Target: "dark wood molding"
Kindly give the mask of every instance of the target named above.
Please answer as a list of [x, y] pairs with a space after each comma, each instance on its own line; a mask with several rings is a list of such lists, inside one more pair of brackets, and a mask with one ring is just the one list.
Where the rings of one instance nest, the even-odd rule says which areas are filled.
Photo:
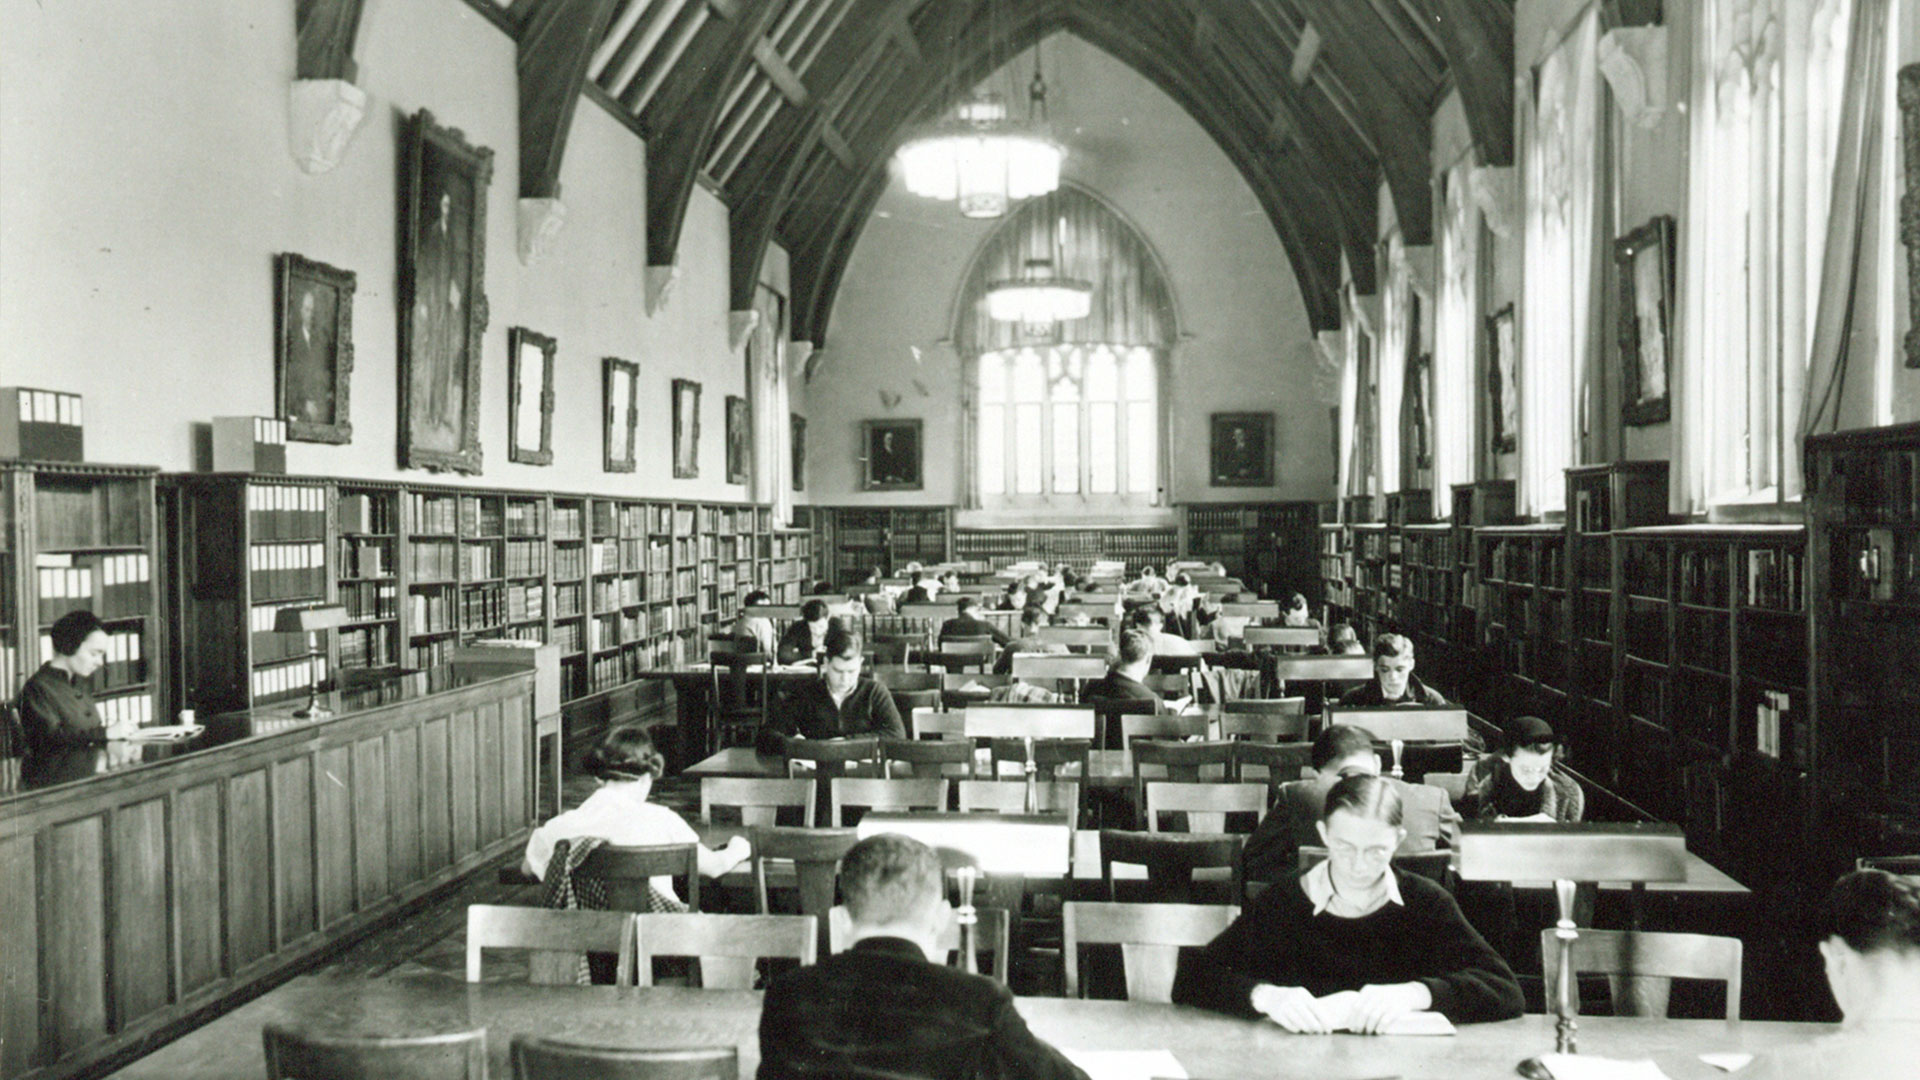
[[1471, 133], [1483, 164], [1508, 167], [1514, 161], [1514, 50], [1514, 13], [1511, 5], [1503, 0], [1428, 0], [1432, 23], [1438, 32], [1454, 85], [1460, 93]]
[[517, 63], [519, 110], [519, 198], [558, 198], [560, 170], [571, 125], [593, 51], [603, 37], [617, 0], [540, 0], [530, 10], [517, 37]]
[[352, 83], [358, 74], [353, 56], [364, 0], [298, 0], [295, 7], [296, 37], [296, 79], [339, 79]]

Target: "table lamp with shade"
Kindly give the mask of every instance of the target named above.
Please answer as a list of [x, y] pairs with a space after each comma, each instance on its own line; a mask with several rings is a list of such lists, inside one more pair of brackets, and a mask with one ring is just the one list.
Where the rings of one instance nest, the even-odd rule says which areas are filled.
[[[319, 604], [309, 606], [280, 608], [276, 615], [274, 630], [279, 633], [302, 633], [307, 635], [310, 658], [320, 653], [315, 635], [327, 630], [336, 628], [348, 622], [346, 610], [342, 605]], [[318, 677], [309, 680], [309, 692], [306, 705], [292, 715], [298, 719], [321, 719], [333, 714], [317, 703]]]

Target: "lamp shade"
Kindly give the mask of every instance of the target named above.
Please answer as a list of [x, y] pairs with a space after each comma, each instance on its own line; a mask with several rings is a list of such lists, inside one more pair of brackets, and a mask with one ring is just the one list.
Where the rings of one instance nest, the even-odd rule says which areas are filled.
[[306, 633], [339, 627], [348, 621], [346, 609], [340, 605], [312, 605], [314, 606], [281, 608], [276, 613], [274, 631], [280, 633]]

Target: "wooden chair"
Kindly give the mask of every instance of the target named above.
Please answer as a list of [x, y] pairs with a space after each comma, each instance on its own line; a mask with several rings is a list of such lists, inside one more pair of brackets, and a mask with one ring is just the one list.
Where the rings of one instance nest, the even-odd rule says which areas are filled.
[[[747, 646], [722, 638], [709, 640], [709, 753], [740, 743], [751, 745], [767, 719], [771, 698], [769, 671], [775, 659], [772, 655], [753, 651]], [[745, 740], [737, 738], [744, 732]]]
[[783, 808], [794, 808], [797, 818], [794, 824], [809, 825], [814, 822], [817, 797], [816, 785], [804, 779], [745, 778], [702, 777], [700, 792], [700, 817], [704, 822], [715, 823], [714, 808], [736, 808], [741, 824], [749, 826], [769, 826], [778, 824], [779, 811]]
[[792, 862], [801, 913], [820, 916], [834, 903], [839, 862], [858, 839], [853, 830], [803, 827], [762, 826], [752, 830], [748, 837], [752, 846], [751, 869], [754, 879], [756, 910], [761, 914], [771, 914], [767, 866], [773, 861]]
[[312, 1031], [270, 1022], [262, 1030], [267, 1080], [486, 1080], [485, 1029], [436, 1034], [400, 1036], [365, 1036]]
[[1161, 813], [1186, 813], [1189, 834], [1226, 833], [1226, 815], [1232, 813], [1249, 814], [1255, 824], [1267, 808], [1265, 786], [1260, 784], [1154, 781], [1145, 783], [1145, 816], [1148, 832], [1160, 833], [1159, 818]]
[[[1011, 949], [1010, 944], [1011, 918], [1007, 908], [977, 907], [976, 957], [980, 953], [988, 953], [989, 960], [983, 965], [976, 962], [976, 970], [1005, 985], [1008, 981]], [[835, 905], [828, 914], [829, 940], [828, 953], [837, 953], [851, 947], [852, 923], [850, 914], [844, 906]], [[936, 943], [950, 954], [949, 966], [960, 966], [957, 953], [960, 945], [958, 924], [949, 921]]]
[[949, 637], [940, 640], [937, 651], [929, 657], [929, 665], [938, 665], [947, 672], [966, 671], [989, 672], [998, 656], [998, 647], [990, 637], [975, 638]]
[[943, 702], [942, 692], [938, 689], [912, 690], [899, 690], [889, 689], [888, 693], [893, 699], [896, 709], [903, 719], [912, 715], [915, 709], [939, 710]]
[[1196, 870], [1225, 868], [1229, 872], [1228, 903], [1244, 904], [1244, 884], [1240, 869], [1245, 836], [1235, 835], [1173, 834], [1104, 829], [1099, 833], [1102, 882], [1109, 900], [1118, 900], [1112, 868], [1115, 863], [1144, 865], [1149, 878], [1140, 891], [1146, 901], [1158, 903], [1190, 903], [1194, 901]]
[[917, 646], [911, 642], [894, 638], [883, 640], [869, 640], [865, 652], [872, 666], [892, 665], [904, 667], [910, 663], [910, 658]]
[[1150, 673], [1165, 675], [1176, 674], [1184, 676], [1188, 672], [1200, 665], [1202, 658], [1198, 655], [1179, 655], [1159, 653], [1153, 657], [1150, 666]]
[[1294, 742], [1274, 743], [1243, 741], [1233, 743], [1233, 778], [1243, 783], [1250, 781], [1249, 769], [1263, 771], [1270, 805], [1281, 784], [1300, 779], [1303, 771], [1311, 765], [1312, 742]]
[[1248, 626], [1243, 633], [1245, 643], [1249, 649], [1272, 648], [1312, 648], [1321, 645], [1321, 630], [1313, 627], [1262, 627]]
[[[984, 812], [1016, 814], [1025, 812], [1025, 784], [1023, 780], [961, 780], [956, 785], [959, 812]], [[1043, 813], [1068, 813], [1077, 815], [1080, 804], [1081, 785], [1071, 781], [1048, 780], [1035, 782], [1035, 792], [1039, 810]]]
[[[1573, 947], [1574, 971], [1607, 974], [1615, 1016], [1666, 1018], [1673, 978], [1716, 980], [1726, 983], [1726, 1020], [1739, 1021], [1742, 986], [1742, 941], [1737, 938], [1702, 934], [1582, 929]], [[1550, 995], [1559, 975], [1559, 945], [1553, 928], [1545, 928], [1541, 936], [1544, 973]]]
[[700, 986], [711, 989], [753, 989], [755, 962], [763, 958], [787, 958], [797, 960], [802, 967], [813, 964], [817, 955], [818, 920], [809, 915], [642, 914], [640, 920], [636, 978], [640, 986], [652, 986], [652, 960], [664, 956], [697, 956]]
[[1160, 671], [1151, 671], [1140, 681], [1163, 699], [1184, 697], [1192, 692], [1192, 678], [1189, 674]]
[[[971, 776], [974, 768], [974, 750], [971, 740], [959, 739], [931, 741], [891, 739], [881, 739], [881, 753], [883, 773], [887, 778], [945, 777], [953, 778]], [[963, 722], [963, 717], [955, 717], [954, 729], [959, 733]]]
[[1144, 817], [1146, 802], [1146, 782], [1156, 779], [1190, 782], [1207, 780], [1228, 781], [1233, 779], [1233, 745], [1225, 742], [1187, 743], [1146, 739], [1133, 744], [1130, 749], [1133, 774], [1132, 799], [1136, 817]]
[[1123, 748], [1131, 747], [1136, 738], [1162, 739], [1181, 739], [1191, 737], [1206, 737], [1210, 730], [1210, 720], [1204, 716], [1186, 716], [1167, 714], [1132, 714], [1120, 716], [1120, 723]]
[[617, 956], [615, 985], [634, 986], [635, 925], [631, 914], [623, 911], [570, 910], [479, 904], [470, 904], [467, 909], [466, 942], [466, 982], [481, 983], [483, 951], [491, 949], [526, 950], [529, 954], [529, 982], [537, 984], [574, 984], [580, 960], [589, 951]]
[[917, 810], [945, 811], [947, 807], [948, 782], [945, 778], [883, 779], [837, 777], [830, 782], [830, 824], [836, 828], [850, 827], [854, 823], [846, 820], [846, 811], [852, 807], [893, 812], [909, 812]]
[[[834, 778], [853, 775], [878, 776], [880, 772], [878, 737], [867, 736], [856, 738], [815, 740], [790, 737], [785, 744], [784, 751], [789, 777], [799, 779], [811, 775], [817, 788], [816, 806], [823, 808], [827, 801], [827, 787]], [[797, 762], [808, 762], [813, 765], [810, 771], [799, 769]]]
[[[1089, 776], [1092, 743], [1089, 739], [1037, 738], [1032, 741], [1037, 778], [1041, 780], [1084, 779]], [[1002, 776], [1002, 764], [1017, 766], [1017, 772], [1023, 775], [1026, 761], [1026, 742], [1018, 738], [994, 738], [989, 741], [989, 780]]]
[[900, 663], [904, 666], [912, 667], [914, 654], [925, 652], [927, 647], [927, 637], [924, 633], [889, 631], [873, 633], [868, 639], [877, 650], [884, 647], [890, 651], [898, 648], [901, 655]]
[[1159, 903], [1068, 902], [1062, 908], [1064, 997], [1080, 997], [1079, 947], [1083, 945], [1120, 945], [1129, 1001], [1169, 1003], [1180, 947], [1205, 947], [1239, 916], [1238, 906]]
[[965, 717], [962, 711], [929, 711], [917, 708], [913, 715], [913, 737], [919, 741], [963, 741], [971, 746], [971, 740], [967, 738], [965, 731]]
[[1113, 643], [1113, 632], [1106, 627], [1047, 626], [1038, 628], [1036, 633], [1040, 640], [1052, 644], [1064, 645], [1075, 653], [1090, 653], [1101, 655], [1104, 663], [1104, 653]]
[[1305, 697], [1297, 696], [1277, 699], [1248, 699], [1226, 702], [1221, 707], [1221, 738], [1243, 738], [1271, 742], [1307, 741], [1309, 720], [1305, 712]]
[[911, 670], [902, 668], [874, 672], [876, 680], [894, 693], [926, 691], [939, 691], [942, 686], [940, 673], [921, 670]]
[[1045, 679], [1058, 681], [1067, 680], [1077, 685], [1084, 681], [1102, 678], [1107, 673], [1108, 664], [1105, 656], [1037, 653], [1017, 653], [1011, 659], [1011, 673], [1015, 678], [1025, 680]]
[[636, 846], [602, 845], [586, 857], [575, 870], [575, 876], [600, 880], [606, 889], [609, 909], [636, 913], [650, 910], [648, 891], [654, 877], [667, 876], [685, 879], [683, 899], [691, 911], [700, 910], [701, 880], [698, 867], [698, 844]]
[[737, 1080], [739, 1067], [736, 1047], [694, 1047], [674, 1049], [647, 1049], [603, 1046], [528, 1035], [515, 1035], [509, 1045], [513, 1080]]

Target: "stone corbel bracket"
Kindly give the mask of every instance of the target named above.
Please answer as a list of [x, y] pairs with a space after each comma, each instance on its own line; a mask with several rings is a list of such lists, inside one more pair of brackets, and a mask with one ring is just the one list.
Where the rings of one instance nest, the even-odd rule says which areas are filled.
[[530, 267], [542, 262], [553, 250], [565, 221], [566, 205], [557, 198], [521, 198], [516, 202], [517, 250], [521, 265]]
[[730, 310], [728, 320], [728, 337], [730, 349], [734, 351], [741, 350], [760, 323], [761, 315], [759, 309]]
[[1598, 38], [1596, 60], [1624, 117], [1640, 128], [1651, 129], [1660, 123], [1666, 111], [1667, 67], [1667, 29], [1663, 24], [1613, 28]]
[[368, 94], [347, 80], [335, 78], [295, 79], [289, 88], [289, 133], [290, 151], [300, 170], [312, 176], [332, 171], [343, 160], [347, 147], [367, 117]]
[[1491, 231], [1502, 237], [1511, 237], [1518, 222], [1518, 190], [1516, 166], [1478, 166], [1472, 170], [1469, 182], [1471, 196]]

